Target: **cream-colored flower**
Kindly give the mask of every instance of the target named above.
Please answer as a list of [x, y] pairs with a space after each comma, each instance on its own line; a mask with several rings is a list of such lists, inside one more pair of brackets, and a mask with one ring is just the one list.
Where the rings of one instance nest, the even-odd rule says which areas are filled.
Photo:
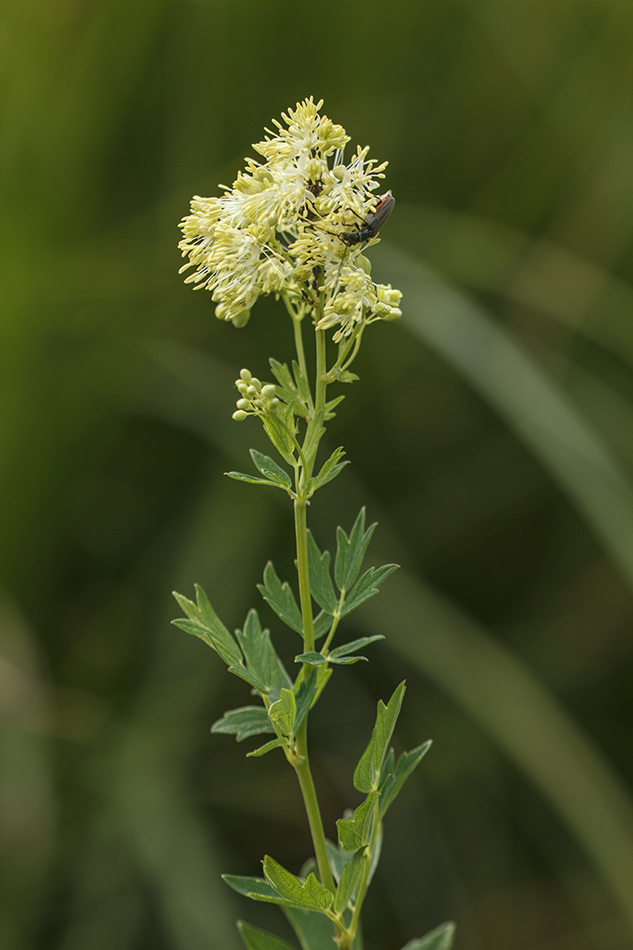
[[350, 236], [362, 230], [377, 204], [376, 194], [386, 166], [367, 159], [368, 148], [358, 148], [348, 165], [343, 163], [343, 152], [350, 139], [343, 128], [319, 113], [323, 103], [310, 97], [282, 116], [284, 123], [274, 121], [277, 131], [253, 146], [264, 162], [249, 159], [230, 188], [223, 186], [223, 195], [209, 198], [193, 197], [190, 214], [181, 221], [183, 236], [179, 246], [187, 261], [180, 271], [192, 270], [185, 281], [211, 292], [218, 317], [240, 326], [246, 324], [250, 311], [259, 296], [272, 293], [284, 297], [301, 317], [310, 310], [319, 328], [335, 328], [334, 341], [350, 336], [358, 326], [376, 319], [395, 319], [400, 292], [377, 288], [371, 280], [364, 249], [378, 239], [373, 235], [369, 241], [350, 240]]

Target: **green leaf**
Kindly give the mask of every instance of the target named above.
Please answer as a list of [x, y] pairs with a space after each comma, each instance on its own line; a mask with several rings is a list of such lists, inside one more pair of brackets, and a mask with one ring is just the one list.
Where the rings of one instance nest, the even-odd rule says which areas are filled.
[[287, 404], [279, 403], [275, 409], [275, 415], [265, 414], [260, 417], [265, 430], [270, 440], [279, 453], [290, 465], [294, 465], [294, 443], [291, 433], [294, 433], [295, 425], [292, 410]]
[[[346, 864], [353, 858], [353, 852], [348, 852], [336, 845], [328, 839], [326, 839], [326, 845], [330, 866], [336, 881], [340, 881], [343, 870]], [[372, 880], [379, 861], [382, 845], [383, 836], [382, 829], [380, 829], [375, 841], [371, 857], [370, 871], [368, 877], [368, 885]]]
[[297, 655], [294, 659], [296, 663], [305, 663], [312, 666], [318, 666], [326, 664], [328, 662], [328, 658], [319, 653], [312, 651], [310, 652]]
[[294, 726], [294, 735], [298, 732], [313, 703], [318, 691], [317, 674], [315, 670], [311, 670], [309, 676], [300, 683], [296, 695], [296, 716]]
[[262, 694], [267, 692], [265, 685], [249, 670], [242, 664], [238, 665], [232, 665], [228, 667], [228, 671], [232, 674], [243, 680], [251, 686], [256, 691]]
[[371, 860], [370, 869], [368, 877], [368, 886], [372, 880], [378, 865], [382, 849], [383, 835], [382, 827], [380, 827], [378, 835], [376, 837], [372, 853]]
[[361, 758], [354, 773], [353, 782], [355, 788], [362, 792], [368, 792], [377, 787], [384, 759], [401, 707], [405, 689], [405, 683], [403, 682], [396, 688], [386, 707], [382, 700], [378, 701], [376, 723], [370, 741]]
[[379, 585], [392, 573], [400, 566], [396, 564], [389, 564], [377, 569], [372, 566], [363, 574], [354, 586], [345, 601], [340, 614], [341, 618], [345, 616], [377, 593]]
[[[350, 656], [367, 645], [386, 638], [382, 635], [372, 635], [372, 636], [360, 638], [342, 645], [332, 650], [329, 656], [330, 662], [340, 662], [343, 657]], [[366, 659], [363, 657], [358, 657], [358, 659]]]
[[284, 738], [277, 738], [254, 750], [248, 753], [247, 752], [247, 757], [260, 757], [266, 754], [276, 748], [287, 745], [287, 740]]
[[446, 922], [427, 934], [421, 938], [414, 939], [408, 942], [402, 950], [451, 950], [453, 945], [455, 930], [455, 924], [452, 922]]
[[325, 611], [321, 611], [314, 620], [314, 632], [315, 640], [317, 640], [329, 632], [332, 624], [332, 616]]
[[304, 905], [281, 897], [277, 891], [264, 879], [251, 877], [230, 875], [225, 874], [221, 877], [231, 888], [237, 892], [254, 900], [264, 902], [277, 904], [282, 906], [303, 907]]
[[267, 629], [263, 630], [257, 613], [253, 608], [248, 614], [242, 631], [236, 630], [236, 637], [249, 669], [258, 681], [262, 683], [266, 691], [269, 692], [277, 687], [280, 677], [280, 667], [278, 658], [270, 639], [270, 634]]
[[337, 551], [334, 570], [337, 587], [341, 591], [348, 591], [352, 586], [358, 574], [370, 540], [376, 526], [375, 522], [365, 532], [365, 516], [366, 510], [363, 506], [348, 537], [341, 527], [337, 527]]
[[248, 475], [244, 473], [233, 471], [223, 473], [227, 476], [235, 480], [237, 480], [252, 484], [286, 489], [286, 486], [281, 484], [277, 481], [269, 479], [264, 479], [254, 476]]
[[355, 852], [351, 860], [345, 864], [341, 874], [340, 881], [335, 894], [334, 909], [335, 913], [340, 914], [347, 908], [360, 882], [362, 875], [365, 862], [366, 849], [364, 847]]
[[333, 378], [338, 382], [343, 383], [351, 383], [358, 380], [360, 378], [349, 370], [337, 369], [332, 371]]
[[329, 572], [330, 554], [326, 551], [321, 553], [311, 532], [308, 530], [308, 563], [310, 587], [311, 593], [318, 606], [331, 615], [335, 613], [337, 606], [337, 599]]
[[295, 723], [297, 716], [297, 706], [294, 692], [289, 689], [282, 688], [280, 692], [280, 698], [275, 703], [271, 705], [268, 711], [268, 716], [270, 720], [284, 736], [290, 736], [294, 735], [295, 727]]
[[297, 390], [302, 401], [307, 405], [311, 399], [311, 394], [309, 384], [302, 371], [297, 361], [293, 360], [292, 367]]
[[305, 458], [309, 458], [314, 453], [318, 447], [319, 442], [325, 430], [323, 426], [325, 412], [324, 408], [315, 413], [308, 425], [302, 450]]
[[343, 447], [338, 447], [324, 464], [318, 473], [314, 478], [310, 490], [311, 494], [335, 478], [345, 466], [349, 464], [348, 460], [341, 462], [340, 460], [345, 453]]
[[329, 420], [335, 417], [336, 414], [333, 410], [344, 400], [345, 396], [342, 395], [332, 400], [327, 402], [325, 407], [326, 411], [325, 420]]
[[391, 775], [388, 775], [381, 791], [380, 806], [380, 813], [382, 818], [390, 806], [406, 781], [431, 746], [432, 741], [428, 740], [411, 751], [402, 753]]
[[323, 666], [316, 669], [317, 681], [317, 699], [321, 694], [332, 674], [332, 668], [328, 666]]
[[228, 630], [222, 623], [214, 612], [208, 599], [201, 587], [195, 584], [197, 597], [197, 605], [174, 591], [173, 595], [192, 623], [182, 619], [171, 621], [174, 625], [198, 637], [204, 641], [216, 651], [228, 666], [242, 666], [242, 654], [237, 644]]
[[263, 863], [265, 878], [270, 885], [282, 898], [297, 906], [301, 906], [310, 910], [324, 911], [330, 908], [335, 896], [323, 885], [319, 882], [312, 872], [303, 883], [290, 872], [269, 856], [265, 856]]
[[353, 777], [353, 783], [355, 788], [359, 791], [364, 792], [368, 792], [375, 786], [376, 780], [376, 774], [374, 766], [377, 741], [377, 728], [374, 727], [368, 744], [356, 767]]
[[352, 858], [352, 853], [345, 851], [338, 845], [326, 838], [326, 848], [329, 862], [335, 881], [339, 881], [345, 866]]
[[351, 818], [340, 819], [336, 822], [340, 847], [345, 850], [355, 852], [368, 844], [371, 834], [372, 821], [374, 814], [374, 805], [378, 796], [378, 790], [370, 791], [364, 802], [356, 808]]
[[271, 704], [278, 700], [282, 688], [292, 689], [294, 685], [293, 681], [288, 674], [281, 660], [278, 657], [278, 661], [280, 677], [278, 684], [274, 689], [270, 690], [268, 695], [269, 703]]
[[[334, 950], [334, 939], [336, 931], [333, 923], [330, 919], [321, 913], [288, 907], [284, 905], [282, 910], [300, 942], [302, 950]], [[357, 941], [353, 946], [357, 947]]]
[[272, 372], [282, 388], [285, 392], [283, 394], [292, 399], [297, 393], [297, 389], [291, 374], [286, 364], [282, 364], [273, 358], [270, 358], [269, 362]]
[[294, 595], [287, 581], [282, 584], [271, 561], [265, 567], [263, 578], [264, 584], [257, 587], [262, 596], [284, 623], [297, 632], [303, 635], [303, 623], [301, 614]]
[[289, 474], [284, 471], [274, 460], [254, 449], [250, 449], [249, 451], [255, 465], [262, 475], [288, 489], [292, 489], [292, 480]]
[[275, 732], [269, 721], [266, 709], [260, 706], [246, 706], [236, 709], [226, 711], [223, 716], [212, 725], [211, 733], [235, 734], [238, 742], [255, 735]]
[[252, 926], [243, 921], [237, 921], [237, 926], [243, 942], [247, 950], [295, 950], [289, 944], [274, 935], [260, 929]]
[[343, 645], [333, 650], [326, 657], [321, 653], [312, 651], [295, 656], [295, 662], [300, 663], [305, 663], [312, 666], [321, 666], [327, 663], [342, 665], [349, 665], [357, 662], [361, 660], [367, 661], [366, 657], [359, 655], [355, 655], [355, 650], [378, 640], [384, 639], [383, 635], [373, 635], [373, 636], [361, 638]]

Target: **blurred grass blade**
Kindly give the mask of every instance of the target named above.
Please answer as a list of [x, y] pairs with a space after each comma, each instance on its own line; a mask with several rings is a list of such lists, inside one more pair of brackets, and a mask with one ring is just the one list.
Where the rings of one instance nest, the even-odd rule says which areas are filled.
[[493, 322], [484, 312], [422, 265], [406, 255], [391, 248], [383, 253], [393, 284], [403, 291], [405, 317], [410, 330], [449, 362], [491, 406], [539, 460], [586, 521], [633, 587], [633, 490], [630, 479], [609, 447], [581, 415], [562, 388], [524, 350], [510, 332]]

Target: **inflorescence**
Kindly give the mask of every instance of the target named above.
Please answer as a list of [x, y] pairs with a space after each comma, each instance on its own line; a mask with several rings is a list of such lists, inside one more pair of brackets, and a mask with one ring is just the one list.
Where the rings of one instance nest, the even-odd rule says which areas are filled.
[[375, 284], [370, 277], [370, 264], [363, 251], [378, 240], [368, 223], [382, 199], [375, 195], [387, 164], [367, 159], [368, 147], [357, 149], [349, 164], [344, 164], [344, 149], [350, 140], [344, 129], [319, 112], [323, 103], [310, 97], [282, 116], [285, 126], [275, 120], [276, 134], [267, 130], [266, 138], [252, 147], [265, 160], [246, 159], [246, 168], [220, 197], [193, 197], [190, 214], [180, 222], [184, 237], [178, 245], [187, 261], [180, 272], [194, 268], [185, 281], [211, 292], [217, 317], [239, 327], [247, 324], [252, 307], [261, 295], [273, 294], [283, 299], [294, 320], [301, 320], [309, 313], [317, 330], [334, 329], [334, 343], [349, 342], [371, 322], [399, 318], [401, 293], [387, 285]]

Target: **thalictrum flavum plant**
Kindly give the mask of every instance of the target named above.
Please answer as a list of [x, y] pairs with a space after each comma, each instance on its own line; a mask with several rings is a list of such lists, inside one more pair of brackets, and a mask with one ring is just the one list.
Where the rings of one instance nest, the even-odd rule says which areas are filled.
[[[348, 533], [337, 528], [335, 558], [320, 548], [307, 526], [307, 508], [316, 492], [339, 475], [346, 465], [342, 446], [323, 459], [319, 453], [326, 426], [344, 397], [329, 390], [358, 378], [350, 371], [367, 325], [377, 322], [399, 318], [400, 291], [373, 281], [366, 253], [395, 205], [390, 191], [377, 196], [386, 166], [368, 158], [368, 148], [359, 148], [345, 164], [346, 131], [321, 113], [322, 102], [308, 98], [275, 122], [276, 131], [252, 147], [264, 160], [247, 159], [246, 168], [220, 197], [193, 197], [190, 214], [181, 222], [186, 281], [211, 292], [217, 318], [244, 327], [259, 296], [271, 294], [283, 302], [290, 319], [296, 352], [292, 367], [270, 359], [271, 382], [264, 382], [243, 368], [236, 383], [239, 398], [233, 417], [238, 423], [254, 415], [262, 424], [277, 458], [250, 450], [254, 473], [226, 472], [232, 479], [282, 491], [293, 502], [296, 548], [296, 589], [280, 579], [271, 561], [265, 567], [259, 593], [277, 616], [301, 642], [292, 676], [284, 666], [256, 610], [249, 610], [243, 627], [232, 635], [216, 614], [204, 590], [196, 587], [196, 601], [174, 594], [186, 617], [174, 624], [204, 641], [248, 687], [258, 703], [227, 711], [211, 731], [235, 735], [237, 742], [263, 735], [266, 741], [247, 755], [257, 758], [278, 749], [298, 776], [315, 855], [297, 876], [268, 855], [263, 860], [263, 877], [224, 876], [230, 888], [255, 900], [280, 905], [304, 950], [330, 950], [333, 939], [341, 950], [360, 950], [360, 914], [380, 854], [384, 814], [429, 747], [428, 741], [396, 758], [390, 744], [406, 688], [401, 682], [386, 704], [379, 700], [375, 725], [353, 775], [354, 789], [364, 797], [359, 805], [336, 822], [338, 842], [326, 839], [308, 752], [308, 720], [335, 668], [367, 659], [361, 653], [382, 635], [339, 642], [339, 623], [373, 595], [398, 565], [361, 568], [375, 525], [367, 526], [362, 508]], [[240, 921], [238, 925], [247, 950], [292, 950], [284, 940]], [[450, 950], [454, 927], [449, 922], [407, 945], [407, 950]], [[315, 365], [309, 368], [303, 343], [306, 331], [315, 333]]]

